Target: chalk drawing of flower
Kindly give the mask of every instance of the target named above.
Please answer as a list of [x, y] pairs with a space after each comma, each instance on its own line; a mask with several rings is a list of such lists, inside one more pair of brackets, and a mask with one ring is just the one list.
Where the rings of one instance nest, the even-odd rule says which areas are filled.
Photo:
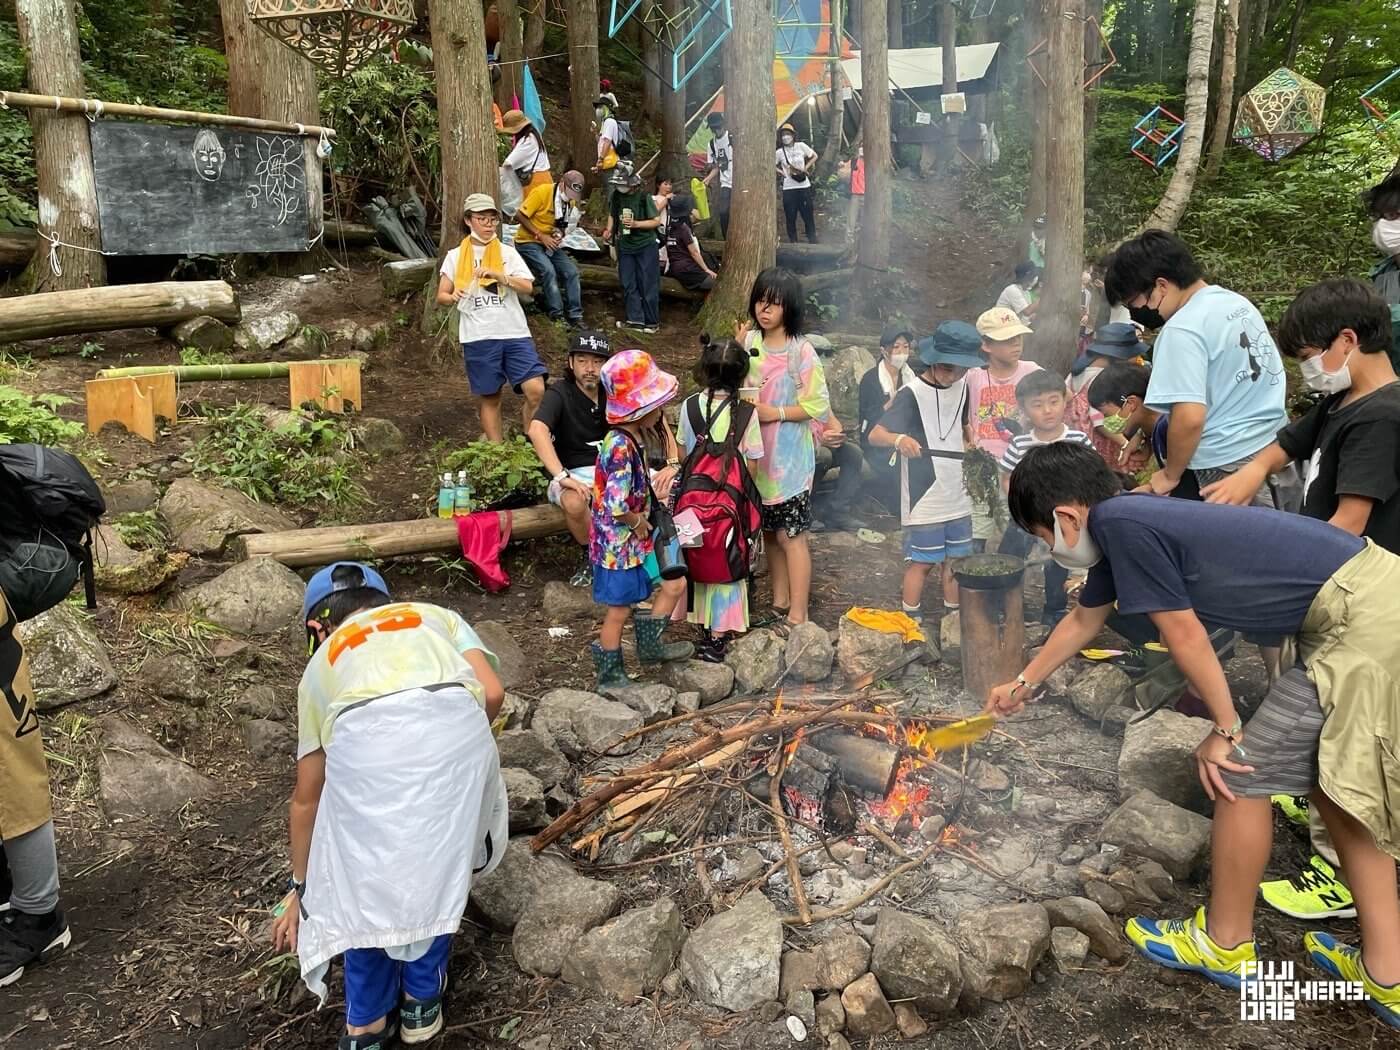
[[254, 173], [255, 185], [248, 187], [256, 208], [258, 196], [275, 212], [277, 225], [283, 225], [288, 218], [300, 210], [303, 194], [303, 175], [298, 165], [303, 155], [302, 145], [299, 139], [287, 138], [272, 139], [259, 137], [257, 141], [258, 163]]

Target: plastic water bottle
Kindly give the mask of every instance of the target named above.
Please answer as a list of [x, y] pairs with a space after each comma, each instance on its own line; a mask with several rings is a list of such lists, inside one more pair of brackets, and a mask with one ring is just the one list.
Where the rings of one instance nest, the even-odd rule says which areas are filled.
[[437, 509], [439, 518], [450, 518], [454, 517], [455, 490], [451, 472], [446, 472], [441, 476], [438, 497]]
[[468, 479], [467, 472], [463, 470], [459, 470], [454, 491], [454, 515], [470, 515], [474, 509], [474, 490]]

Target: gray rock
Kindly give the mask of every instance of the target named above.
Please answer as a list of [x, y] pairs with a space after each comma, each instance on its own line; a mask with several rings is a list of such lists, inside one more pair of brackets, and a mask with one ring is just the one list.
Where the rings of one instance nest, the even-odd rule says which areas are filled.
[[746, 847], [740, 850], [735, 860], [735, 865], [733, 881], [739, 884], [744, 884], [755, 880], [767, 870], [769, 863], [762, 853], [751, 847]]
[[1138, 713], [1135, 708], [1126, 706], [1114, 706], [1106, 709], [1100, 720], [1100, 731], [1104, 736], [1122, 738], [1127, 726], [1133, 717]]
[[565, 881], [578, 877], [572, 865], [555, 853], [532, 854], [528, 837], [511, 838], [500, 864], [490, 873], [471, 881], [470, 900], [494, 930], [505, 932], [513, 930], [523, 914], [537, 886], [543, 883]]
[[1122, 804], [1105, 820], [1101, 837], [1104, 842], [1119, 846], [1128, 854], [1156, 861], [1176, 879], [1187, 878], [1204, 860], [1210, 847], [1211, 820], [1159, 798], [1148, 791], [1139, 791]]
[[939, 622], [939, 634], [940, 646], [945, 659], [951, 659], [960, 655], [961, 638], [960, 625], [960, 610], [945, 611]]
[[619, 702], [641, 715], [644, 724], [649, 725], [670, 717], [674, 709], [677, 695], [673, 689], [659, 684], [639, 684], [627, 687], [603, 690], [603, 695], [609, 699]]
[[227, 630], [242, 634], [269, 634], [285, 630], [294, 625], [300, 614], [305, 588], [303, 582], [294, 572], [270, 558], [261, 557], [238, 563], [215, 578], [197, 586], [180, 596], [179, 605]]
[[143, 664], [139, 673], [140, 684], [148, 691], [165, 699], [179, 701], [201, 708], [208, 702], [209, 694], [206, 684], [208, 677], [195, 661], [182, 653], [173, 652], [148, 658]]
[[643, 716], [624, 704], [596, 697], [573, 711], [573, 730], [582, 752], [624, 754], [636, 750], [640, 741], [634, 740], [622, 745], [617, 745], [618, 738], [644, 725]]
[[635, 908], [583, 935], [575, 942], [563, 966], [562, 975], [567, 982], [606, 994], [624, 1002], [630, 1002], [656, 989], [670, 970], [685, 939], [685, 930], [679, 909], [673, 900], [663, 898], [646, 907]]
[[357, 448], [373, 456], [383, 456], [403, 451], [406, 444], [405, 438], [399, 427], [387, 419], [361, 416], [357, 418], [354, 430]]
[[731, 643], [727, 651], [724, 662], [733, 670], [737, 689], [743, 693], [760, 692], [773, 689], [784, 669], [784, 643], [769, 630], [757, 629], [749, 632]]
[[1068, 696], [1075, 709], [1085, 716], [1096, 720], [1102, 718], [1108, 708], [1122, 705], [1125, 699], [1131, 698], [1131, 678], [1120, 669], [1109, 664], [1098, 664], [1075, 678], [1068, 690]]
[[123, 482], [102, 486], [102, 493], [107, 506], [107, 515], [113, 518], [129, 513], [137, 513], [149, 511], [155, 508], [159, 499], [159, 489], [152, 480], [139, 478]]
[[1142, 880], [1129, 868], [1120, 868], [1110, 874], [1108, 881], [1109, 885], [1117, 889], [1122, 895], [1130, 908], [1137, 908], [1146, 906], [1155, 907], [1161, 904], [1161, 900], [1146, 883]]
[[1067, 697], [1071, 686], [1076, 676], [1083, 670], [1082, 661], [1072, 660], [1053, 671], [1044, 681], [1044, 686], [1048, 695], [1058, 697]]
[[563, 581], [548, 581], [544, 587], [541, 602], [546, 618], [552, 622], [594, 617], [596, 608], [590, 588], [582, 587], [574, 587]]
[[539, 779], [523, 769], [502, 768], [500, 772], [505, 784], [509, 806], [509, 828], [511, 833], [539, 830], [547, 825], [548, 821], [545, 809], [544, 788]]
[[1061, 973], [1066, 973], [1084, 966], [1090, 946], [1089, 937], [1075, 928], [1064, 926], [1056, 926], [1051, 929], [1051, 952]]
[[917, 1011], [908, 1003], [896, 1003], [894, 1007], [895, 1021], [901, 1036], [906, 1041], [920, 1038], [928, 1033], [928, 1026], [919, 1015]]
[[1140, 790], [1146, 790], [1169, 802], [1198, 813], [1209, 814], [1210, 805], [1199, 779], [1194, 752], [1212, 730], [1210, 721], [1163, 709], [1144, 721], [1126, 725], [1118, 763], [1120, 799], [1125, 799]]
[[996, 794], [1007, 791], [1011, 786], [1011, 780], [1006, 772], [994, 764], [977, 758], [974, 763], [971, 775], [975, 787], [980, 791]]
[[687, 982], [701, 1001], [736, 1013], [778, 998], [782, 929], [775, 907], [761, 892], [750, 892], [731, 909], [714, 915], [691, 934], [682, 950], [680, 968]]
[[933, 921], [909, 915], [892, 908], [882, 908], [877, 919], [872, 947], [871, 969], [886, 993], [895, 998], [912, 1000], [920, 1010], [939, 1013], [951, 1011], [957, 1003], [963, 987], [963, 979], [959, 950], [950, 936]]
[[1089, 948], [1099, 957], [1111, 963], [1118, 963], [1128, 957], [1129, 949], [1126, 941], [1120, 932], [1120, 925], [1112, 919], [1100, 905], [1084, 897], [1065, 897], [1045, 901], [1044, 906], [1054, 927], [1072, 927], [1087, 936]]
[[679, 998], [684, 990], [683, 979], [678, 969], [672, 969], [663, 979], [660, 985], [661, 992], [669, 998]]
[[571, 773], [569, 762], [557, 748], [537, 734], [523, 729], [509, 729], [502, 732], [497, 741], [500, 764], [502, 768], [512, 768], [529, 772], [546, 789], [567, 780]]
[[661, 678], [677, 692], [696, 692], [700, 694], [702, 707], [724, 700], [734, 690], [735, 676], [733, 669], [725, 664], [717, 664], [693, 659], [684, 661], [672, 661], [661, 666]]
[[973, 989], [979, 997], [999, 1002], [1024, 994], [1031, 982], [1032, 973], [1049, 946], [1051, 928], [1046, 909], [1038, 904], [1013, 904], [966, 912], [958, 920], [957, 929], [959, 936], [967, 942], [972, 954], [982, 965]]
[[878, 677], [891, 671], [903, 658], [903, 642], [901, 636], [864, 627], [843, 616], [838, 625], [836, 652], [836, 662], [848, 682], [854, 682], [872, 675]]
[[924, 841], [930, 843], [936, 842], [941, 836], [946, 826], [946, 818], [941, 815], [936, 814], [923, 820], [920, 825], [919, 832]]
[[244, 725], [244, 740], [250, 754], [256, 761], [268, 761], [279, 760], [284, 762], [295, 757], [297, 746], [296, 732], [284, 723], [265, 719], [252, 719]]
[[1128, 902], [1120, 890], [1105, 881], [1089, 880], [1083, 884], [1083, 895], [1101, 907], [1106, 912], [1113, 915], [1123, 915], [1128, 909]]
[[98, 721], [102, 736], [102, 749], [98, 762], [101, 804], [109, 819], [140, 819], [168, 817], [193, 801], [209, 796], [215, 789], [214, 782], [177, 758], [124, 718], [112, 714]]
[[178, 574], [187, 563], [189, 555], [180, 552], [172, 553], [156, 549], [135, 550], [126, 544], [113, 526], [103, 524], [98, 527], [93, 547], [94, 561], [94, 576], [97, 587], [103, 591], [129, 595], [144, 594], [157, 590]]
[[876, 357], [866, 348], [858, 346], [849, 346], [841, 349], [822, 363], [830, 396], [831, 410], [842, 422], [848, 433], [857, 433], [859, 429], [859, 388], [862, 377], [877, 364]]
[[206, 353], [213, 353], [229, 351], [235, 346], [234, 331], [218, 319], [207, 316], [200, 316], [179, 323], [173, 327], [170, 334], [173, 341], [181, 348], [193, 348]]
[[117, 685], [117, 677], [106, 648], [90, 618], [66, 601], [17, 626], [17, 636], [25, 648], [37, 710], [41, 712], [100, 695]]
[[673, 714], [677, 716], [696, 713], [701, 707], [701, 697], [699, 692], [677, 692]]
[[532, 663], [514, 637], [511, 628], [499, 622], [487, 620], [473, 624], [477, 634], [485, 645], [496, 657], [499, 665], [498, 674], [503, 686], [508, 690], [516, 688], [533, 677]]
[[173, 482], [160, 502], [159, 513], [166, 523], [175, 548], [197, 555], [216, 556], [223, 554], [229, 541], [238, 536], [251, 533], [287, 531], [297, 528], [297, 523], [274, 508], [256, 502], [234, 490], [207, 485], [186, 477]]
[[1060, 863], [1067, 865], [1077, 865], [1087, 857], [1089, 851], [1087, 847], [1078, 843], [1072, 843], [1063, 850], [1059, 857]]
[[252, 685], [236, 693], [230, 705], [234, 714], [254, 719], [270, 719], [281, 715], [281, 708], [273, 688], [267, 685]]
[[1145, 859], [1138, 859], [1131, 864], [1134, 871], [1142, 882], [1155, 894], [1163, 900], [1175, 895], [1175, 882], [1169, 873], [1156, 861]]
[[535, 705], [534, 701], [519, 694], [507, 691], [505, 695], [500, 712], [498, 716], [506, 718], [505, 729], [528, 728]]
[[530, 723], [530, 730], [570, 758], [578, 758], [582, 750], [574, 728], [574, 712], [580, 708], [595, 701], [608, 702], [596, 694], [572, 689], [556, 689], [543, 694], [533, 712]]
[[827, 1038], [827, 1050], [852, 1050], [852, 1045], [842, 1034], [834, 1033]]
[[257, 352], [265, 352], [299, 334], [302, 326], [299, 316], [289, 311], [281, 311], [259, 317], [247, 319], [233, 330], [234, 342], [240, 349]]
[[802, 1021], [804, 1027], [809, 1031], [815, 1028], [816, 1024], [815, 997], [811, 991], [795, 990], [785, 996], [783, 1005], [786, 1012]]
[[616, 909], [620, 895], [617, 889], [608, 883], [584, 878], [571, 871], [569, 877], [538, 882], [514, 931], [511, 947], [517, 964], [528, 973], [543, 976], [558, 976], [575, 943], [583, 934], [604, 922]]
[[784, 660], [790, 678], [796, 681], [810, 683], [824, 680], [830, 676], [835, 654], [830, 635], [825, 629], [809, 621], [794, 626], [791, 630], [784, 653]]
[[817, 1030], [821, 1035], [828, 1036], [841, 1032], [845, 1028], [846, 1016], [839, 994], [834, 994], [817, 1001], [815, 1008]]
[[875, 976], [867, 973], [846, 987], [841, 994], [841, 1001], [846, 1014], [846, 1031], [852, 1036], [859, 1039], [872, 1038], [893, 1030], [896, 1026], [894, 1014]]
[[783, 954], [781, 975], [781, 991], [784, 996], [790, 991], [798, 989], [838, 992], [871, 968], [871, 947], [863, 937], [848, 928], [836, 932], [808, 951], [791, 951]]

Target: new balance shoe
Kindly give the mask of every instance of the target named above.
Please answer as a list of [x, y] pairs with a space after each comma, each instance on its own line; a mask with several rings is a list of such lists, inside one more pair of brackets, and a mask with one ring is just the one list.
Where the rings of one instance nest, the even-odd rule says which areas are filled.
[[12, 910], [5, 912], [0, 919], [0, 988], [20, 980], [28, 966], [47, 962], [71, 944], [71, 932], [59, 908], [45, 915], [34, 915]]
[[1348, 888], [1335, 877], [1335, 869], [1321, 856], [1313, 855], [1309, 867], [1293, 880], [1278, 880], [1261, 884], [1261, 892], [1266, 902], [1276, 910], [1295, 918], [1306, 920], [1353, 917], [1357, 914], [1352, 895]]
[[400, 1040], [407, 1045], [416, 1044], [429, 1041], [441, 1032], [444, 1026], [444, 1018], [442, 1008], [442, 995], [426, 1000], [405, 999], [399, 1013], [400, 1029]]
[[336, 1050], [387, 1050], [397, 1035], [397, 1026], [393, 1020], [386, 1018], [385, 1027], [380, 1032], [352, 1035], [345, 1031], [339, 1038]]
[[1256, 942], [1252, 939], [1232, 948], [1225, 948], [1215, 943], [1206, 932], [1206, 910], [1201, 906], [1192, 918], [1161, 921], [1138, 916], [1126, 923], [1125, 932], [1138, 951], [1150, 961], [1172, 969], [1199, 973], [1218, 985], [1235, 990], [1240, 989], [1242, 964], [1258, 960]]
[[1273, 795], [1270, 800], [1290, 822], [1303, 826], [1307, 826], [1309, 822], [1309, 800], [1304, 796], [1297, 797], [1289, 795]]
[[1304, 936], [1304, 947], [1311, 961], [1331, 976], [1344, 981], [1360, 983], [1368, 997], [1367, 1005], [1384, 1023], [1393, 1028], [1400, 1028], [1400, 984], [1383, 985], [1373, 980], [1365, 969], [1360, 950], [1337, 941], [1327, 933], [1311, 932]]

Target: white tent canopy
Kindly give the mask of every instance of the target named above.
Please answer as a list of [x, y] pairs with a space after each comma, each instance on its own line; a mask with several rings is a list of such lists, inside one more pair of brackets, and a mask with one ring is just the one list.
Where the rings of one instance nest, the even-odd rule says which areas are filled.
[[[913, 90], [921, 88], [942, 87], [942, 47], [889, 50], [888, 54], [889, 80], [893, 89]], [[977, 81], [986, 75], [1000, 45], [994, 42], [956, 47], [957, 77], [959, 84]], [[843, 72], [853, 89], [862, 89], [860, 58], [856, 57], [842, 61]]]

